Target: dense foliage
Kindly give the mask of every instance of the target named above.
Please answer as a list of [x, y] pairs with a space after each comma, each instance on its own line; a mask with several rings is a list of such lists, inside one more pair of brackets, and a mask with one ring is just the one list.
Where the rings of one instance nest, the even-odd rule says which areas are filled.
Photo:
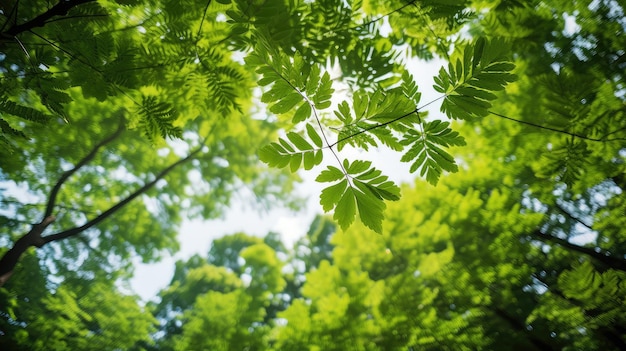
[[[325, 0], [114, 1], [69, 0], [56, 3], [13, 0], [0, 4], [0, 156], [2, 257], [0, 271], [0, 344], [3, 349], [50, 350], [133, 349], [138, 350], [334, 350], [494, 349], [545, 350], [626, 350], [626, 236], [624, 232], [626, 176], [625, 12], [617, 1], [359, 1]], [[316, 180], [326, 186], [320, 193], [320, 204], [333, 218], [319, 216], [292, 249], [284, 246], [276, 233], [260, 239], [239, 232], [214, 241], [210, 251], [178, 262], [170, 285], [160, 292], [157, 300], [144, 305], [128, 289], [133, 257], [154, 261], [178, 248], [176, 237], [181, 219], [218, 217], [227, 210], [231, 197], [248, 188], [262, 204], [293, 204], [290, 195], [296, 171], [320, 167]], [[371, 162], [344, 156], [381, 147], [398, 153], [421, 178], [409, 185], [397, 186]], [[436, 100], [422, 102], [422, 92], [408, 68], [416, 59], [442, 58], [447, 63], [432, 77]]]

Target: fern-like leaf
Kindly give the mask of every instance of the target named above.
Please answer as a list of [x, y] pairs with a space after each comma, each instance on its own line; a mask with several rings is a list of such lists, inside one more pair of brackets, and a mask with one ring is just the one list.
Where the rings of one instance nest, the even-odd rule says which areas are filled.
[[38, 123], [43, 124], [49, 121], [53, 117], [38, 110], [18, 104], [12, 101], [3, 99], [3, 101], [0, 101], [0, 113], [6, 113], [29, 121]]
[[497, 97], [492, 92], [503, 90], [508, 83], [515, 81], [517, 77], [511, 73], [515, 66], [507, 57], [508, 52], [506, 43], [502, 40], [489, 41], [481, 37], [474, 45], [468, 45], [462, 52], [451, 58], [447, 71], [442, 67], [438, 75], [434, 79], [436, 84], [434, 86], [435, 90], [446, 95], [440, 110], [450, 118], [457, 119], [468, 119], [476, 117], [483, 117], [489, 114], [490, 102]]
[[149, 140], [154, 141], [156, 136], [158, 135], [164, 138], [182, 138], [182, 129], [173, 125], [173, 123], [177, 118], [177, 111], [168, 103], [160, 101], [154, 96], [143, 96], [141, 105], [138, 107], [137, 111], [141, 119], [140, 124]]
[[256, 51], [245, 59], [249, 65], [258, 66], [256, 71], [261, 77], [257, 84], [270, 88], [263, 93], [261, 101], [270, 105], [269, 111], [278, 115], [286, 114], [290, 115], [294, 123], [302, 122], [309, 118], [314, 109], [323, 110], [331, 106], [331, 98], [334, 91], [330, 77], [327, 72], [322, 72], [321, 66], [317, 64], [310, 66], [305, 62], [302, 56], [298, 53], [292, 56], [288, 56], [273, 49], [261, 34]]
[[443, 171], [456, 172], [458, 168], [453, 157], [441, 147], [458, 146], [465, 145], [464, 138], [456, 132], [451, 130], [448, 122], [444, 122], [437, 120], [427, 123], [423, 123], [423, 131], [409, 130], [402, 143], [410, 147], [400, 160], [403, 162], [413, 162], [410, 168], [411, 173], [420, 170], [420, 175], [425, 176], [427, 181], [433, 185], [437, 183], [440, 176]]
[[344, 171], [332, 166], [321, 172], [315, 181], [322, 182], [335, 182], [335, 184], [324, 189], [320, 196], [320, 203], [325, 211], [336, 210], [333, 217], [343, 230], [347, 229], [352, 224], [358, 213], [360, 219], [363, 224], [378, 233], [382, 233], [383, 212], [386, 207], [384, 200], [398, 201], [400, 189], [378, 170], [372, 167], [370, 161], [355, 161], [351, 163], [345, 159], [342, 164]]
[[312, 125], [308, 124], [307, 127], [308, 140], [300, 134], [293, 132], [287, 133], [286, 138], [279, 138], [278, 143], [274, 142], [259, 149], [259, 159], [272, 167], [282, 168], [289, 166], [291, 171], [295, 172], [303, 165], [305, 170], [310, 170], [315, 166], [320, 164], [323, 160], [322, 141], [318, 133]]

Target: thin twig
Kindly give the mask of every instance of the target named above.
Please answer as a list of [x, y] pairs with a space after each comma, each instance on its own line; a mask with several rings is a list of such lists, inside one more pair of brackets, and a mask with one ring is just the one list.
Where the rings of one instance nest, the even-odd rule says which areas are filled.
[[208, 0], [204, 10], [203, 13], [203, 14], [198, 31], [197, 36], [199, 39], [202, 29], [206, 16], [208, 9], [211, 3], [211, 0]]
[[367, 22], [351, 27], [348, 28], [348, 30], [351, 30], [359, 28], [368, 26], [384, 18], [389, 16], [394, 13], [398, 12], [409, 6], [413, 5], [418, 0], [412, 0], [404, 5], [386, 14], [382, 15]]
[[515, 119], [502, 114], [491, 111], [488, 111], [489, 113], [498, 117], [519, 123], [531, 126], [537, 128], [551, 131], [563, 134], [582, 139], [590, 141], [599, 142], [624, 141], [626, 141], [626, 138], [610, 138], [612, 139], [603, 138], [601, 139], [589, 137], [579, 134], [541, 125], [526, 121], [522, 120]]
[[107, 17], [110, 15], [106, 14], [95, 14], [91, 15], [83, 15], [69, 16], [58, 18], [52, 19], [45, 22], [45, 24], [53, 23], [54, 22], [66, 20], [71, 19], [81, 18], [100, 17]]

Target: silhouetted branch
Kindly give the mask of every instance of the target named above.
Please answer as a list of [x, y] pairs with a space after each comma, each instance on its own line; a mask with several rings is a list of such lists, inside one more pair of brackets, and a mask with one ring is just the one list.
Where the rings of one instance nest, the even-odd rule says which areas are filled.
[[204, 145], [202, 145], [184, 158], [179, 160], [162, 171], [151, 181], [147, 183], [125, 198], [98, 216], [81, 226], [43, 237], [44, 243], [61, 240], [70, 237], [74, 236], [96, 225], [106, 219], [129, 203], [137, 197], [143, 194], [157, 183], [161, 179], [174, 169], [182, 164], [187, 162], [194, 158], [197, 153], [199, 153]]
[[522, 120], [515, 119], [502, 114], [491, 111], [489, 113], [498, 117], [519, 123], [531, 126], [537, 128], [551, 131], [567, 135], [586, 140], [590, 141], [599, 142], [624, 141], [626, 141], [626, 138], [603, 138], [601, 139], [588, 137], [583, 135], [554, 128], [537, 124], [530, 122]]
[[536, 229], [532, 234], [535, 237], [543, 241], [550, 241], [570, 250], [589, 256], [604, 264], [608, 267], [614, 269], [624, 271], [626, 272], [626, 260], [613, 256], [603, 250], [597, 251], [591, 248], [581, 246], [571, 243], [568, 241], [542, 232]]
[[44, 243], [41, 236], [44, 230], [56, 219], [53, 215], [45, 218], [41, 223], [34, 225], [28, 233], [17, 240], [13, 247], [6, 252], [0, 260], [0, 288], [9, 279], [13, 271], [13, 270], [22, 254], [31, 246], [41, 247]]
[[63, 173], [54, 186], [49, 194], [49, 198], [44, 216], [47, 217], [51, 215], [53, 211], [58, 193], [61, 187], [67, 179], [91, 161], [102, 147], [116, 139], [124, 129], [124, 121], [121, 117], [118, 127], [115, 132], [95, 145], [89, 153], [84, 157], [71, 169]]
[[45, 12], [26, 22], [18, 25], [18, 24], [12, 26], [1, 35], [5, 37], [14, 37], [19, 34], [26, 31], [30, 31], [34, 28], [38, 27], [42, 27], [50, 20], [54, 17], [66, 15], [70, 9], [85, 3], [94, 2], [97, 0], [61, 0], [56, 4]]

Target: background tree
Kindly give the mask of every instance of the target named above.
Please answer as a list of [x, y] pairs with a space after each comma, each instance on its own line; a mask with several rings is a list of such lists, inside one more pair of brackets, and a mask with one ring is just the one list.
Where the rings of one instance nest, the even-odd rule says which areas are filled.
[[[17, 1], [6, 3], [3, 42], [7, 48], [3, 61], [6, 99], [3, 120], [7, 127], [16, 118], [46, 122], [46, 130], [55, 134], [42, 133], [39, 125], [19, 122], [23, 131], [11, 127], [2, 133], [9, 148], [3, 148], [2, 178], [14, 183], [25, 182], [29, 191], [48, 200], [42, 215], [35, 215], [36, 207], [19, 208], [19, 199], [5, 198], [9, 213], [17, 213], [16, 220], [39, 224], [23, 231], [28, 233], [3, 260], [1, 273], [5, 281], [21, 253], [30, 246], [40, 246], [101, 226], [95, 245], [105, 242], [114, 250], [113, 254], [125, 265], [135, 251], [146, 260], [155, 259], [163, 248], [175, 248], [174, 235], [179, 216], [211, 218], [219, 215], [236, 187], [246, 184], [254, 193], [277, 192], [263, 199], [271, 203], [288, 191], [290, 182], [284, 177], [273, 178], [255, 163], [254, 150], [277, 126], [261, 121], [248, 121], [241, 111], [250, 112], [251, 91], [246, 83], [246, 69], [236, 60], [225, 59], [232, 56], [226, 44], [220, 49], [211, 49], [212, 58], [221, 62], [207, 66], [205, 54], [196, 62], [201, 46], [210, 44], [187, 43], [178, 36], [170, 42], [169, 37], [179, 30], [200, 41], [206, 28], [212, 39], [222, 41], [229, 33], [217, 34], [220, 21], [215, 20], [225, 7], [205, 8], [205, 16], [191, 24], [189, 18], [198, 14], [194, 5], [181, 12], [171, 4], [134, 4], [119, 8], [115, 3], [86, 1], [65, 1], [50, 7], [33, 5], [20, 7]], [[142, 225], [128, 240], [105, 234], [127, 226], [121, 221], [104, 228], [101, 222], [134, 197], [143, 197], [144, 206], [125, 208], [125, 220]], [[220, 86], [225, 95], [207, 97], [202, 93], [202, 103], [186, 103], [200, 89], [197, 82]], [[55, 256], [73, 264], [80, 253], [73, 244], [60, 244], [66, 248]], [[68, 209], [68, 215], [55, 220], [56, 234], [39, 237], [50, 224], [60, 205]], [[184, 137], [186, 145], [166, 146], [158, 137]], [[147, 193], [151, 186], [161, 189], [166, 185], [160, 178], [168, 174], [172, 192]], [[87, 191], [94, 197], [79, 202], [75, 195]], [[140, 130], [148, 141], [138, 138], [137, 132], [122, 133], [123, 129]], [[187, 174], [202, 189], [190, 190]], [[188, 69], [203, 67], [201, 76], [195, 75]], [[223, 80], [230, 75], [239, 81], [236, 85]], [[110, 182], [97, 175], [106, 172], [116, 172], [107, 176]], [[37, 136], [32, 143], [22, 139], [27, 135]], [[120, 143], [117, 151], [110, 147], [111, 143]], [[239, 138], [248, 134], [261, 138]], [[229, 119], [210, 118], [219, 114]], [[73, 177], [82, 177], [70, 186]], [[59, 124], [53, 121], [52, 115], [57, 115]], [[168, 14], [160, 9], [171, 7]], [[209, 203], [207, 194], [216, 200]]]
[[[213, 241], [207, 260], [196, 255], [186, 262], [179, 261], [172, 282], [169, 287], [160, 293], [161, 301], [154, 306], [156, 316], [162, 320], [161, 324], [164, 335], [157, 342], [157, 350], [179, 350], [211, 348], [229, 350], [233, 348], [257, 350], [268, 349], [267, 340], [271, 325], [268, 316], [285, 285], [282, 270], [283, 263], [278, 259], [276, 251], [260, 238], [252, 237], [238, 232]], [[273, 236], [269, 235], [264, 240], [271, 240]]]

